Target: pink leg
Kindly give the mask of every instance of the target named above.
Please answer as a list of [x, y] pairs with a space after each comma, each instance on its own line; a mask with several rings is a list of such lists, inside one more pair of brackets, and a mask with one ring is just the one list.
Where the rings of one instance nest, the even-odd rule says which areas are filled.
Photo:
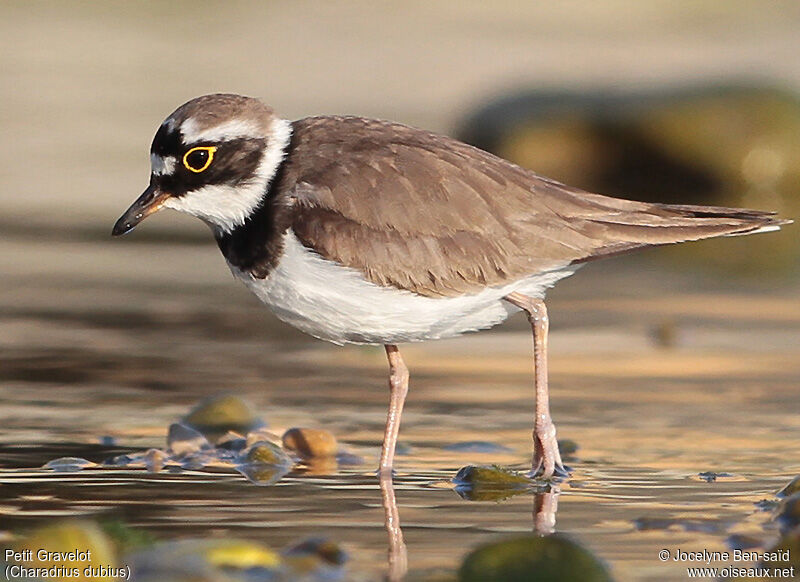
[[391, 476], [381, 475], [379, 482], [382, 495], [382, 503], [385, 514], [385, 527], [389, 538], [388, 557], [388, 572], [387, 581], [392, 582], [397, 582], [403, 579], [408, 569], [407, 551], [399, 521], [399, 514]]
[[561, 459], [556, 438], [556, 430], [550, 414], [547, 366], [547, 341], [549, 326], [547, 311], [543, 300], [527, 296], [517, 292], [513, 292], [504, 298], [527, 313], [532, 327], [534, 351], [535, 407], [535, 416], [533, 436], [534, 443], [531, 476], [536, 477], [548, 478], [556, 474], [562, 476], [568, 475]]
[[391, 476], [401, 417], [406, 396], [408, 391], [409, 373], [396, 345], [385, 345], [390, 370], [389, 381], [390, 401], [381, 454], [379, 472], [381, 476]]

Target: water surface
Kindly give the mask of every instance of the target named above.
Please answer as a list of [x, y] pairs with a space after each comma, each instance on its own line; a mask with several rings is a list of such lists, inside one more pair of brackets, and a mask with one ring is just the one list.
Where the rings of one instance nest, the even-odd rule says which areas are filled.
[[[0, 525], [4, 536], [61, 516], [115, 516], [162, 539], [204, 536], [245, 537], [279, 548], [296, 539], [320, 534], [342, 544], [349, 552], [348, 580], [377, 580], [387, 571], [387, 542], [381, 491], [374, 476], [387, 398], [384, 357], [381, 348], [335, 347], [306, 339], [276, 321], [233, 282], [220, 275], [225, 269], [212, 246], [129, 243], [25, 241], [11, 239], [2, 243], [0, 260], [13, 275], [0, 291]], [[559, 285], [552, 297], [551, 395], [559, 436], [578, 443], [573, 476], [558, 487], [556, 530], [570, 535], [607, 562], [618, 580], [684, 580], [684, 565], [658, 561], [658, 550], [721, 551], [732, 534], [748, 534], [769, 542], [778, 532], [761, 504], [799, 472], [800, 308], [791, 284], [729, 282], [680, 273], [663, 264], [654, 270], [647, 255], [643, 261], [619, 261], [592, 267]], [[451, 479], [463, 465], [496, 463], [523, 470], [529, 461], [532, 400], [530, 341], [522, 317], [496, 332], [408, 347], [403, 351], [413, 377], [401, 434], [406, 453], [398, 457], [394, 491], [413, 580], [453, 571], [470, 548], [509, 534], [533, 531], [535, 495], [530, 491], [499, 502], [463, 500], [452, 488]], [[200, 399], [222, 391], [246, 396], [277, 434], [292, 426], [324, 427], [334, 432], [348, 450], [365, 458], [364, 466], [299, 468], [272, 487], [255, 487], [237, 473], [218, 470], [149, 474], [143, 470], [91, 469], [65, 475], [37, 468], [57, 456], [82, 456], [97, 462], [121, 452], [163, 446], [167, 427]], [[505, 447], [492, 452], [459, 451], [453, 444], [482, 440]], [[25, 242], [28, 261], [14, 261], [15, 248]], [[697, 475], [707, 472], [729, 474], [709, 483]], [[114, 446], [98, 444], [103, 436], [113, 437]]]

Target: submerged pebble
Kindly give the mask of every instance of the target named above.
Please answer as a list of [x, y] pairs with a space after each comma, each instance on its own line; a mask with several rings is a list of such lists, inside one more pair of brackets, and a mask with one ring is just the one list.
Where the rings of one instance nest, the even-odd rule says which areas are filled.
[[237, 396], [231, 395], [223, 395], [209, 398], [202, 401], [195, 407], [182, 419], [182, 423], [198, 431], [212, 441], [230, 431], [244, 435], [251, 431], [261, 427], [265, 424], [253, 411], [249, 403]]
[[78, 457], [63, 457], [49, 461], [42, 467], [45, 469], [51, 469], [60, 472], [72, 472], [79, 471], [83, 469], [97, 466], [97, 464], [86, 459]]
[[180, 423], [172, 423], [168, 429], [167, 444], [169, 451], [175, 456], [186, 456], [204, 449], [212, 447], [205, 436], [198, 431], [191, 427]]
[[463, 582], [528, 582], [533, 579], [539, 582], [560, 582], [567, 581], [596, 582], [611, 582], [612, 578], [604, 564], [589, 551], [569, 539], [559, 536], [542, 537], [531, 535], [519, 537], [487, 544], [479, 547], [466, 556], [458, 572], [458, 581]]
[[[117, 455], [103, 462], [103, 467], [140, 468], [156, 473], [166, 468], [173, 472], [202, 470], [211, 467], [225, 467], [239, 471], [252, 482], [261, 485], [274, 483], [290, 470], [296, 461], [274, 441], [278, 436], [263, 430], [263, 423], [252, 415], [244, 401], [231, 395], [208, 400], [199, 405], [181, 422], [171, 424], [168, 429], [166, 450], [154, 448]], [[328, 431], [308, 429], [293, 429], [284, 436], [300, 455], [314, 455], [310, 458], [333, 459], [335, 469], [336, 440]], [[85, 459], [76, 457], [65, 457], [49, 461], [43, 468], [63, 472], [77, 471], [98, 465]], [[342, 462], [356, 465], [361, 461], [360, 457], [344, 454]], [[250, 426], [255, 428], [241, 433], [230, 426], [244, 430]], [[214, 434], [213, 441], [206, 437]], [[200, 429], [208, 430], [205, 434]]]
[[282, 438], [283, 445], [286, 449], [291, 451], [306, 459], [317, 457], [331, 457], [337, 454], [338, 445], [335, 436], [329, 431], [322, 429], [300, 428], [291, 428], [285, 432]]

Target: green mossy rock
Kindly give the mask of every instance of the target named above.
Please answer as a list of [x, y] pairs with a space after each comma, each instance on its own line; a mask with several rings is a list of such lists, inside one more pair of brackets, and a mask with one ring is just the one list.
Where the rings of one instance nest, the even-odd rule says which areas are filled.
[[499, 501], [529, 491], [533, 484], [531, 480], [508, 469], [497, 466], [475, 466], [469, 465], [459, 470], [453, 481], [455, 485], [455, 490], [462, 498], [472, 501]]
[[237, 396], [231, 395], [223, 395], [209, 398], [202, 401], [187, 415], [182, 419], [182, 423], [198, 431], [212, 441], [231, 431], [244, 435], [254, 429], [261, 427], [265, 424], [253, 411], [249, 403]]
[[496, 465], [488, 466], [478, 466], [468, 465], [459, 470], [453, 481], [456, 485], [473, 486], [519, 487], [526, 487], [531, 485], [531, 480], [513, 471]]
[[466, 556], [459, 570], [459, 582], [562, 582], [569, 581], [592, 582], [610, 582], [612, 579], [605, 565], [589, 551], [569, 539], [557, 536], [542, 537], [528, 535], [487, 544], [479, 547]]
[[293, 464], [288, 455], [276, 444], [266, 441], [261, 441], [254, 444], [246, 450], [244, 462], [252, 464], [263, 464], [284, 466]]

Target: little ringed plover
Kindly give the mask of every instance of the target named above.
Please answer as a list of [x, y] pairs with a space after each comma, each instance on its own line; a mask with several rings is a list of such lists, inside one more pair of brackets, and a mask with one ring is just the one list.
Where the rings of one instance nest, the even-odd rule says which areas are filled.
[[315, 337], [335, 343], [384, 344], [389, 363], [390, 402], [380, 462], [381, 475], [390, 474], [409, 376], [397, 344], [452, 337], [495, 326], [519, 310], [526, 312], [532, 327], [534, 350], [535, 413], [532, 476], [565, 474], [549, 409], [547, 378], [547, 312], [544, 301], [545, 290], [586, 262], [641, 248], [713, 237], [772, 231], [787, 223], [770, 212], [732, 208], [644, 203], [607, 197], [566, 186], [456, 140], [392, 122], [356, 117], [324, 116], [285, 121], [258, 99], [228, 93], [201, 96], [177, 108], [160, 126], [152, 143], [150, 185], [113, 226], [113, 235], [122, 235], [162, 207], [194, 215], [209, 225], [231, 271], [282, 320]]

